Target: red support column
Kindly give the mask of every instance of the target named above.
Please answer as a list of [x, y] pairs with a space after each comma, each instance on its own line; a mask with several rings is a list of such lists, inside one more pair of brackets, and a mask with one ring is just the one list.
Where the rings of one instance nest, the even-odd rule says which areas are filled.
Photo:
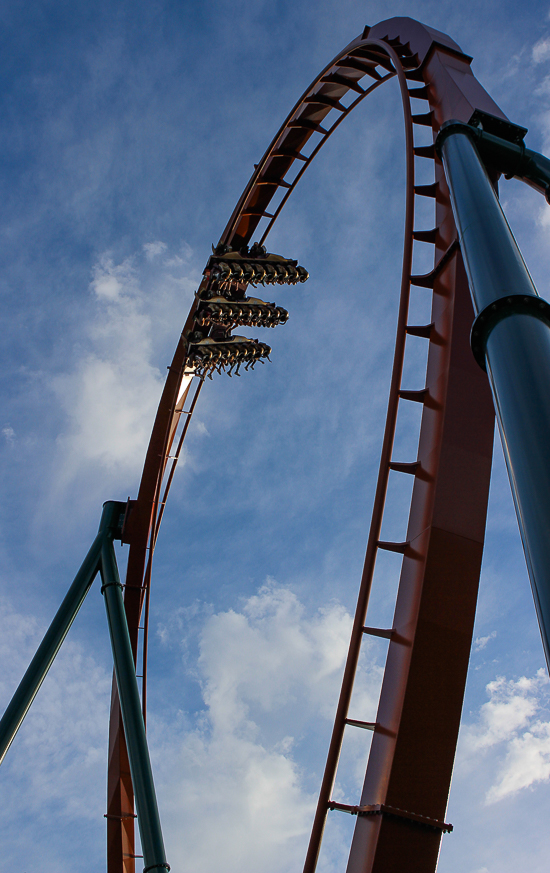
[[416, 475], [404, 558], [393, 626], [395, 634], [390, 643], [373, 740], [360, 806], [383, 806], [388, 810], [358, 817], [347, 873], [396, 873], [403, 870], [422, 873], [435, 870], [446, 809], [467, 672], [481, 564], [492, 457], [494, 412], [487, 380], [473, 359], [469, 345], [472, 310], [466, 278], [459, 253], [441, 273], [434, 292], [433, 329], [428, 366], [427, 387], [419, 450], [420, 472]]
[[[494, 426], [494, 412], [488, 382], [474, 360], [468, 339], [474, 315], [462, 260], [458, 251], [435, 278], [427, 383], [419, 449], [420, 469], [415, 478], [407, 538], [393, 626], [378, 713], [360, 805], [368, 808], [357, 818], [347, 873], [432, 873], [435, 869], [443, 830], [468, 666], [482, 556], [491, 467]], [[408, 19], [394, 19], [372, 28], [369, 36], [398, 37], [418, 53], [433, 120], [434, 133], [449, 117], [467, 121], [476, 107], [503, 117], [501, 112], [469, 70], [470, 61], [449, 38]], [[440, 161], [436, 161], [436, 264], [457, 236]]]
[[107, 816], [107, 868], [110, 873], [135, 873], [135, 853], [134, 800], [132, 783], [118, 696], [116, 681], [113, 676], [109, 746]]
[[[473, 317], [468, 288], [459, 252], [455, 251], [435, 277], [426, 395], [422, 397], [424, 412], [408, 533], [391, 642], [361, 806], [366, 808], [358, 819], [349, 862], [349, 873], [413, 871], [431, 873], [435, 868], [451, 776], [470, 647], [482, 553], [493, 438], [493, 407], [486, 378], [476, 365], [469, 347], [469, 331]], [[268, 231], [301, 174], [291, 184], [284, 179], [295, 158], [307, 165], [353, 106], [397, 72], [388, 59], [387, 44], [397, 65], [403, 62], [407, 78], [424, 83], [435, 131], [451, 117], [467, 122], [475, 108], [503, 116], [470, 71], [470, 60], [450, 38], [409, 18], [395, 18], [368, 29], [329, 64], [297, 103], [256, 168], [221, 239], [239, 246], [249, 241], [263, 215], [271, 218]], [[128, 525], [130, 549], [125, 602], [134, 653], [144, 592], [146, 559], [175, 417], [175, 400], [187, 349], [181, 339], [171, 365], [153, 431], [136, 506]], [[109, 822], [109, 873], [133, 873], [132, 850], [133, 802], [117, 696], [112, 705], [109, 768]], [[436, 163], [436, 234], [425, 234], [436, 246], [436, 264], [457, 238], [441, 165]], [[315, 129], [324, 137], [309, 157], [300, 153]], [[265, 209], [280, 185], [288, 191], [272, 216]], [[320, 125], [334, 105], [342, 115], [326, 130]], [[350, 89], [360, 95], [347, 109], [338, 102]], [[365, 89], [358, 83], [367, 74], [373, 82]], [[430, 115], [416, 116], [416, 123], [429, 124]], [[430, 148], [423, 147], [416, 153], [433, 156]], [[185, 327], [192, 325], [194, 304]]]

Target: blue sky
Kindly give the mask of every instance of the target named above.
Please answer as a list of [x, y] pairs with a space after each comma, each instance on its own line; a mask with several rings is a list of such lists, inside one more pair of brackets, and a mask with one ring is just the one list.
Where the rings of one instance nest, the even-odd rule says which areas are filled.
[[[322, 67], [365, 27], [395, 15], [409, 15], [447, 33], [474, 57], [473, 72], [512, 120], [529, 128], [527, 144], [550, 155], [550, 5], [480, 2], [208, 2], [201, 4], [158, 2], [1, 4], [0, 292], [2, 296], [0, 582], [2, 671], [0, 705], [6, 704], [96, 531], [103, 500], [134, 497], [162, 382], [202, 269], [258, 159], [294, 102]], [[308, 284], [276, 290], [276, 301], [290, 311], [289, 323], [261, 336], [273, 346], [273, 363], [237, 378], [217, 377], [203, 391], [176, 477], [156, 554], [150, 641], [149, 736], [171, 869], [211, 873], [222, 856], [228, 873], [300, 871], [331, 728], [366, 541], [386, 405], [396, 316], [404, 206], [404, 141], [397, 85], [391, 82], [365, 102], [334, 135], [298, 187], [269, 240], [269, 249], [299, 260], [312, 273]], [[510, 873], [522, 865], [535, 873], [547, 868], [550, 797], [550, 691], [502, 455], [497, 442], [478, 616], [448, 819], [456, 831], [443, 839], [441, 873]], [[111, 659], [102, 597], [94, 586], [0, 772], [2, 869], [89, 873], [105, 867], [105, 774]], [[502, 201], [541, 295], [548, 299], [549, 209], [535, 193], [512, 181], [501, 185]], [[385, 647], [366, 646], [352, 708], [357, 717], [374, 720]], [[389, 623], [400, 561], [388, 554], [378, 563], [370, 624]], [[345, 748], [337, 796], [356, 803], [368, 748], [357, 737]], [[331, 814], [320, 870], [327, 873], [344, 870], [351, 819]], [[403, 537], [407, 493], [398, 481], [393, 483], [383, 538]], [[400, 420], [395, 456], [412, 461], [416, 410]], [[422, 387], [422, 352], [413, 348], [406, 370], [411, 387]], [[420, 318], [428, 301], [419, 293], [413, 301]]]

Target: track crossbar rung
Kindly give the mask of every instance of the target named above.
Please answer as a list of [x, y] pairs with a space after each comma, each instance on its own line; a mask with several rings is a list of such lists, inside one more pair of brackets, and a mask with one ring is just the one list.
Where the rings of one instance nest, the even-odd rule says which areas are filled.
[[388, 464], [390, 469], [396, 472], [400, 472], [409, 474], [414, 475], [418, 469], [420, 465], [420, 461], [410, 462], [398, 462], [392, 461]]
[[346, 718], [345, 721], [346, 725], [357, 727], [368, 730], [374, 731], [376, 727], [376, 722], [368, 722], [354, 719]]
[[430, 338], [432, 330], [435, 327], [433, 322], [426, 325], [408, 325], [406, 328], [406, 332], [408, 335], [420, 337], [425, 338]]
[[352, 815], [358, 815], [361, 810], [361, 806], [345, 804], [330, 800], [327, 805], [329, 810], [334, 811], [340, 811], [345, 812]]
[[284, 157], [301, 160], [305, 162], [309, 162], [309, 158], [301, 153], [293, 149], [282, 147], [277, 149], [269, 156], [273, 158], [280, 157]]
[[255, 183], [259, 186], [276, 186], [286, 188], [292, 188], [291, 184], [282, 179], [260, 179]]
[[310, 130], [326, 135], [328, 131], [320, 125], [310, 119], [304, 117], [300, 117], [288, 123], [288, 127], [291, 128]]
[[355, 58], [349, 57], [339, 63], [340, 68], [346, 68], [356, 69], [365, 74], [370, 76], [378, 81], [382, 78], [380, 74], [376, 69], [376, 61], [369, 62], [366, 58], [363, 62]]
[[432, 289], [434, 285], [434, 283], [437, 273], [435, 270], [433, 270], [426, 274], [415, 275], [411, 275], [410, 280], [412, 285], [418, 287], [422, 287]]
[[382, 49], [378, 49], [372, 46], [362, 48], [361, 53], [362, 57], [375, 62], [376, 64], [381, 66], [389, 72], [394, 72], [394, 65], [388, 54]]
[[432, 127], [433, 117], [431, 110], [430, 112], [421, 114], [412, 115], [412, 120], [414, 124]]
[[428, 185], [415, 185], [414, 188], [415, 194], [428, 197], [435, 198], [437, 194], [438, 186], [439, 182], [435, 182]]
[[394, 631], [392, 628], [388, 629], [376, 628], [364, 626], [362, 632], [368, 635], [387, 639], [391, 639], [394, 635]]
[[315, 104], [328, 106], [342, 112], [346, 112], [346, 107], [340, 103], [340, 101], [331, 97], [320, 93], [311, 95], [305, 98], [304, 102], [310, 104]]
[[333, 73], [327, 75], [321, 79], [321, 82], [339, 84], [360, 94], [364, 94], [365, 90], [356, 81], [338, 73]]
[[430, 159], [435, 159], [435, 146], [432, 144], [427, 146], [420, 146], [414, 147], [413, 151], [415, 156]]
[[410, 277], [411, 284], [417, 286], [422, 287], [433, 288], [436, 278], [448, 262], [458, 247], [458, 241], [456, 238], [449, 246], [431, 272], [423, 275], [415, 275]]
[[384, 541], [378, 541], [377, 545], [380, 549], [397, 553], [404, 554], [407, 548], [410, 544], [409, 541], [401, 542], [400, 543]]
[[260, 210], [249, 209], [244, 211], [240, 214], [244, 217], [255, 216], [273, 218], [273, 214], [268, 213]]
[[422, 388], [424, 389], [414, 390], [400, 389], [399, 393], [399, 397], [406, 400], [423, 403], [425, 399], [427, 392], [427, 388]]
[[409, 90], [409, 96], [412, 98], [427, 100], [429, 99], [428, 90], [426, 85], [414, 88], [407, 89]]
[[435, 244], [438, 228], [436, 227], [429, 230], [413, 230], [413, 239], [417, 241]]

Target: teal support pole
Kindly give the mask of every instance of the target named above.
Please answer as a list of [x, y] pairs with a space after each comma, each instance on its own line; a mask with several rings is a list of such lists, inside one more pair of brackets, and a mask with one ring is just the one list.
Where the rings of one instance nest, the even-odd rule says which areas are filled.
[[[538, 618], [547, 664], [550, 668], [550, 304], [539, 297], [505, 217], [490, 179], [476, 149], [476, 134], [468, 125], [451, 122], [443, 126], [436, 143], [443, 163], [476, 317], [472, 330], [472, 349], [478, 361], [488, 374]], [[539, 156], [537, 177], [533, 171], [530, 181], [542, 189], [546, 158]], [[501, 148], [504, 153], [508, 148], [505, 143]]]
[[112, 541], [105, 540], [102, 547], [101, 560], [102, 591], [104, 595], [125, 735], [138, 818], [138, 823], [144, 859], [144, 872], [170, 868], [166, 861], [165, 852], [152, 773], [129, 633], [122, 595], [122, 586], [120, 581]]
[[120, 522], [120, 517], [125, 509], [125, 504], [111, 501], [104, 505], [99, 531], [74, 580], [17, 689], [0, 722], [0, 763], [4, 758], [35, 697], [85, 598], [99, 569], [102, 544], [106, 537], [112, 537]]
[[527, 148], [523, 142], [523, 138], [527, 130], [514, 124], [476, 110], [468, 123], [454, 120], [446, 122], [442, 127], [438, 139], [438, 147], [440, 151], [443, 142], [447, 137], [456, 133], [463, 133], [469, 137], [485, 165], [493, 167], [508, 178], [516, 177], [544, 194], [550, 204], [550, 160], [543, 155]]

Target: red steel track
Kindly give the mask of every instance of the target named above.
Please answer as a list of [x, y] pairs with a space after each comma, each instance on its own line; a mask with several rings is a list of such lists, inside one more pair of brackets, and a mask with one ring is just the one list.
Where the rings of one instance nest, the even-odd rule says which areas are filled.
[[[449, 37], [408, 18], [395, 18], [368, 29], [345, 48], [319, 75], [295, 105], [256, 168], [220, 240], [236, 249], [250, 242], [259, 227], [263, 242], [297, 183], [326, 140], [353, 109], [384, 82], [397, 76], [403, 101], [407, 157], [405, 240], [398, 325], [387, 417], [373, 513], [348, 658], [304, 873], [314, 873], [328, 810], [335, 809], [358, 816], [347, 870], [351, 873], [435, 870], [442, 831], [449, 830], [445, 817], [472, 635], [483, 544], [492, 454], [494, 412], [486, 376], [475, 363], [468, 344], [473, 315], [442, 166], [432, 146], [414, 147], [415, 126], [428, 126], [435, 134], [450, 117], [467, 122], [475, 108], [505, 117], [471, 73], [469, 59]], [[124, 599], [136, 661], [141, 617], [143, 612], [143, 672], [146, 677], [148, 610], [152, 557], [173, 473], [202, 383], [184, 376], [187, 350], [186, 336], [193, 324], [196, 302], [190, 311], [169, 370], [150, 441], [137, 500], [129, 504], [124, 536], [130, 547]], [[114, 685], [111, 708], [107, 823], [109, 873], [135, 873], [133, 794], [116, 689]], [[347, 717], [362, 640], [367, 633], [389, 639], [388, 654], [376, 720], [367, 712], [362, 722]], [[356, 806], [332, 802], [331, 796], [345, 731], [364, 728], [374, 731], [363, 791]], [[365, 627], [376, 557], [380, 548], [404, 555], [392, 628], [378, 629]], [[414, 477], [408, 529], [402, 543], [379, 541], [390, 472]], [[393, 460], [392, 453], [399, 404], [423, 404], [418, 453], [414, 459]], [[429, 345], [425, 386], [404, 387], [401, 383], [407, 336], [423, 336]], [[432, 293], [432, 319], [428, 325], [408, 324], [410, 284]], [[434, 269], [425, 276], [411, 276], [414, 243], [434, 245]], [[416, 196], [435, 199], [435, 226], [426, 230], [413, 228]], [[434, 161], [434, 184], [415, 186], [415, 158]], [[413, 114], [410, 98], [426, 102], [427, 112]], [[302, 163], [297, 174], [286, 180], [294, 161]], [[193, 398], [185, 413], [182, 407], [189, 396]], [[175, 441], [183, 412], [183, 429]]]

